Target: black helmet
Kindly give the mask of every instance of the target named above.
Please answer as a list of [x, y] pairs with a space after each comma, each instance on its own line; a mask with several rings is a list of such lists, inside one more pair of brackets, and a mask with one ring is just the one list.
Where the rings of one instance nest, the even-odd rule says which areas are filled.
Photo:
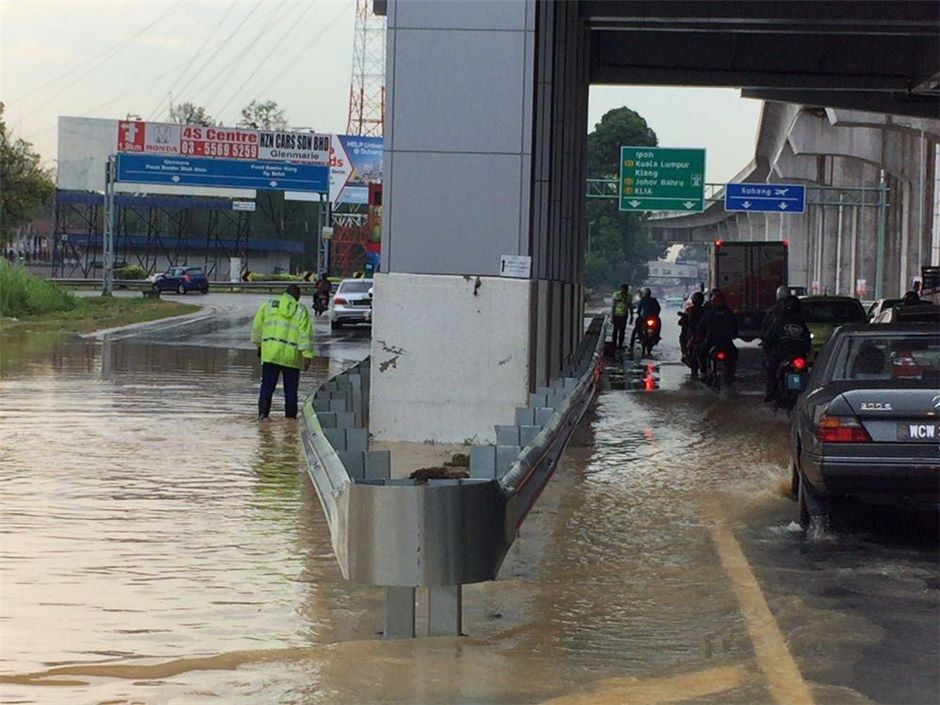
[[693, 305], [702, 305], [704, 301], [704, 295], [701, 291], [697, 291], [692, 294], [691, 301]]
[[801, 301], [795, 296], [790, 295], [781, 301], [781, 311], [785, 314], [799, 314], [801, 311]]

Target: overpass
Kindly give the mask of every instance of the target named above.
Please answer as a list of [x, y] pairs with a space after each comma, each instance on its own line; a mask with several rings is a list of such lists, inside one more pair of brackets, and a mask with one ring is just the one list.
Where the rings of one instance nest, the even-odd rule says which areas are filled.
[[[754, 164], [741, 177], [750, 180], [796, 179], [815, 185], [880, 184], [882, 171], [891, 197], [885, 214], [883, 278], [885, 293], [893, 293], [935, 247], [928, 189], [934, 188], [929, 157], [913, 169], [910, 154], [934, 148], [940, 74], [940, 11], [934, 2], [613, 2], [602, 0], [557, 3], [538, 0], [449, 3], [390, 0], [375, 5], [387, 15], [386, 175], [382, 275], [377, 276], [370, 431], [378, 439], [492, 442], [494, 420], [509, 419], [528, 393], [556, 378], [581, 336], [583, 303], [582, 262], [586, 238], [583, 204], [588, 87], [592, 84], [642, 84], [740, 87], [746, 96], [772, 100], [765, 111]], [[847, 229], [845, 207], [838, 218], [828, 209], [803, 226], [787, 225], [795, 250], [806, 252], [795, 268], [832, 286], [849, 287], [848, 278], [878, 278], [871, 268], [876, 209], [859, 209], [855, 230]], [[732, 221], [711, 211], [668, 226], [702, 238], [707, 227]], [[855, 231], [855, 269], [843, 274], [847, 244]], [[503, 256], [513, 257], [515, 277], [500, 276]], [[829, 244], [840, 226], [844, 243], [838, 252]]]

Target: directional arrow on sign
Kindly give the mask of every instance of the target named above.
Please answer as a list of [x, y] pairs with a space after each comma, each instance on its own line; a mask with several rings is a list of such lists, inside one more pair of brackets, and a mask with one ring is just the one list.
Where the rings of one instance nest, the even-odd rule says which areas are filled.
[[275, 187], [276, 187], [278, 182], [274, 180], [273, 180], [269, 182], [272, 188]]
[[788, 204], [784, 202], [781, 202], [778, 206], [781, 210], [785, 210], [788, 208]]
[[172, 175], [172, 181], [177, 182], [181, 181], [180, 180], [180, 178], [178, 175], [174, 175], [173, 177]]
[[631, 200], [633, 201], [628, 201], [629, 205], [630, 205], [635, 208], [641, 204], [641, 201], [635, 200]]
[[689, 209], [696, 205], [696, 203], [692, 201], [687, 201], [682, 204], [686, 207], [685, 208]]
[[752, 205], [750, 201], [744, 201], [742, 204], [743, 207], [747, 209]]

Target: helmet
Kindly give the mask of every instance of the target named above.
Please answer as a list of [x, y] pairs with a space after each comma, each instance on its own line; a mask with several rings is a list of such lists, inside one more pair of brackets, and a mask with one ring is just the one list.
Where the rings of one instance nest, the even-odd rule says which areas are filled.
[[801, 301], [795, 296], [788, 296], [781, 301], [781, 311], [785, 314], [799, 314], [801, 311]]
[[713, 305], [724, 305], [724, 299], [723, 295], [719, 289], [715, 288], [710, 291], [709, 302]]
[[693, 305], [702, 305], [704, 301], [704, 295], [701, 291], [697, 291], [692, 294], [691, 301]]
[[791, 293], [789, 287], [785, 285], [781, 285], [776, 288], [775, 294], [777, 302], [782, 301], [788, 297]]
[[648, 286], [643, 289], [643, 296], [647, 298], [651, 296], [651, 290]]
[[902, 305], [915, 305], [921, 303], [920, 299], [916, 291], [909, 291], [904, 294], [902, 301]]

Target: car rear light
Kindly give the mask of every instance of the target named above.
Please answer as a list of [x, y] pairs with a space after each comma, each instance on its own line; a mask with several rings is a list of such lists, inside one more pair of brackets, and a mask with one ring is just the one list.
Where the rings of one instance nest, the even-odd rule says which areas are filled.
[[648, 327], [652, 328], [655, 327], [656, 323], [656, 319], [654, 318], [648, 318], [646, 322]]
[[346, 305], [348, 304], [347, 300], [341, 297], [334, 297], [333, 301], [334, 305]]
[[806, 370], [807, 364], [807, 360], [801, 357], [797, 357], [792, 360], [792, 365], [795, 370], [799, 372]]
[[727, 353], [723, 350], [718, 350], [715, 355], [715, 359], [719, 361], [725, 361], [727, 358]]
[[872, 441], [869, 435], [855, 417], [829, 416], [823, 416], [819, 421], [816, 428], [816, 435], [819, 440], [825, 443], [866, 443]]
[[892, 361], [892, 376], [896, 378], [909, 378], [919, 379], [923, 374], [923, 370], [917, 363], [909, 352], [898, 352]]

